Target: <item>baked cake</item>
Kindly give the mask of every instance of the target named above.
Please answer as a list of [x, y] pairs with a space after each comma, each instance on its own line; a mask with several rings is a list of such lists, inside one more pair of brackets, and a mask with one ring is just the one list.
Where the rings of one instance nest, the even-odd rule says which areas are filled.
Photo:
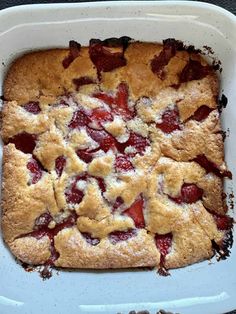
[[210, 258], [217, 252], [223, 258], [228, 255], [231, 242], [232, 219], [226, 215], [227, 210], [223, 188], [223, 177], [231, 177], [224, 161], [224, 151], [221, 126], [217, 107], [219, 83], [214, 66], [209, 65], [197, 51], [173, 39], [164, 40], [162, 44], [131, 41], [128, 37], [107, 39], [103, 41], [92, 39], [87, 48], [71, 40], [69, 49], [53, 49], [29, 53], [19, 58], [11, 65], [4, 82], [4, 98], [2, 136], [4, 143], [3, 170], [3, 207], [2, 224], [3, 236], [11, 251], [20, 261], [33, 265], [54, 265], [58, 267], [83, 268], [96, 268], [157, 267], [161, 270], [180, 267]]

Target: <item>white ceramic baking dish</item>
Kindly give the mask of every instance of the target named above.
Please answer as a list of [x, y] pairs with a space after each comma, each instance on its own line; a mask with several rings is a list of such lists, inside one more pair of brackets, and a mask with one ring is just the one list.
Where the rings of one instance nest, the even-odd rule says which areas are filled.
[[[233, 175], [236, 176], [236, 150], [235, 146], [236, 138], [236, 46], [236, 17], [224, 10], [218, 7], [198, 2], [172, 1], [168, 2], [140, 1], [138, 2], [112, 2], [41, 5], [14, 7], [0, 12], [0, 74], [1, 84], [8, 65], [19, 54], [33, 49], [68, 46], [68, 40], [75, 39], [86, 46], [90, 38], [105, 38], [126, 35], [138, 40], [151, 41], [160, 41], [166, 38], [173, 37], [195, 45], [198, 49], [205, 45], [212, 47], [215, 52], [215, 56], [221, 60], [223, 69], [221, 76], [223, 93], [228, 97], [229, 103], [223, 114], [223, 123], [224, 129], [230, 128], [230, 135], [226, 140], [226, 158]], [[159, 277], [155, 271], [140, 270], [104, 271], [62, 271], [58, 274], [54, 273], [50, 280], [42, 281], [37, 272], [27, 273], [14, 259], [1, 241], [0, 246], [0, 314], [22, 313], [27, 314], [52, 313], [100, 313], [113, 314], [120, 313], [127, 314], [132, 310], [140, 311], [147, 310], [152, 314], [162, 309], [183, 314], [214, 314], [226, 312], [236, 308], [236, 246], [233, 247], [231, 257], [219, 263], [213, 259], [211, 264], [207, 261], [181, 269], [171, 271], [171, 277]], [[226, 191], [231, 191], [234, 182], [229, 182]]]

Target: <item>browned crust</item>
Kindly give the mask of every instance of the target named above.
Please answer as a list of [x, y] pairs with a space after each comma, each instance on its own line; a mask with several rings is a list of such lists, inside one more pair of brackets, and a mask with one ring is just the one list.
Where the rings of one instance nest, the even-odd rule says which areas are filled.
[[[124, 175], [119, 178], [124, 183], [115, 189], [111, 182], [114, 156], [94, 160], [88, 167], [75, 153], [76, 149], [91, 144], [84, 134], [69, 134], [69, 143], [67, 126], [77, 106], [58, 108], [50, 106], [57, 101], [57, 97], [67, 92], [75, 92], [74, 78], [87, 76], [96, 81], [97, 72], [89, 57], [88, 48], [82, 48], [79, 57], [75, 59], [67, 69], [63, 68], [62, 61], [68, 54], [68, 49], [56, 49], [31, 53], [18, 58], [11, 66], [4, 83], [4, 97], [9, 101], [4, 104], [2, 134], [3, 140], [7, 143], [10, 138], [21, 132], [26, 132], [39, 135], [34, 153], [45, 169], [42, 179], [36, 185], [29, 185], [29, 174], [25, 166], [32, 156], [21, 152], [12, 144], [4, 146], [3, 175], [3, 211], [2, 226], [4, 238], [14, 255], [24, 262], [31, 264], [43, 264], [50, 256], [50, 242], [47, 236], [37, 239], [26, 235], [33, 230], [35, 221], [42, 213], [49, 212], [55, 220], [59, 218], [62, 207], [68, 213], [64, 192], [72, 175], [87, 171], [92, 175], [98, 175], [97, 170], [101, 169], [101, 176], [108, 180], [106, 198], [112, 200], [121, 195], [128, 207], [142, 192], [148, 200], [145, 212], [146, 230], [140, 229], [137, 235], [128, 240], [112, 244], [107, 235], [113, 231], [134, 228], [134, 223], [128, 216], [121, 221], [112, 215], [109, 207], [103, 199], [95, 181], [91, 181], [83, 201], [80, 205], [74, 208], [77, 214], [82, 216], [76, 226], [62, 230], [54, 237], [55, 249], [60, 254], [54, 265], [61, 267], [84, 268], [117, 268], [151, 266], [158, 266], [160, 262], [160, 254], [155, 244], [154, 238], [155, 234], [173, 233], [173, 243], [171, 251], [166, 257], [166, 268], [181, 267], [213, 256], [211, 241], [221, 242], [224, 233], [218, 231], [215, 223], [206, 208], [223, 215], [227, 210], [222, 199], [222, 180], [212, 174], [206, 174], [204, 169], [191, 160], [202, 153], [222, 171], [226, 170], [224, 159], [222, 136], [218, 133], [221, 129], [216, 100], [218, 93], [218, 80], [214, 72], [200, 80], [195, 80], [181, 84], [178, 89], [170, 87], [179, 83], [179, 74], [190, 59], [190, 54], [185, 51], [178, 52], [165, 68], [166, 77], [163, 81], [151, 71], [150, 63], [154, 55], [158, 55], [163, 47], [159, 44], [141, 43], [131, 43], [125, 52], [126, 66], [102, 74], [100, 85], [94, 84], [81, 87], [79, 94], [74, 94], [84, 106], [92, 106], [83, 97], [101, 88], [108, 92], [116, 90], [119, 83], [124, 81], [128, 84], [131, 100], [136, 101], [143, 96], [152, 98], [152, 105], [147, 109], [140, 99], [136, 105], [139, 121], [125, 126], [116, 124], [105, 126], [110, 133], [123, 135], [129, 130], [151, 137], [153, 149], [142, 157], [136, 156], [133, 161], [139, 175]], [[178, 206], [164, 195], [159, 195], [156, 177], [160, 175], [165, 177], [165, 193], [174, 196], [178, 195], [183, 182], [193, 182], [204, 190], [203, 200], [193, 205]], [[159, 114], [167, 107], [174, 104], [178, 107], [181, 122], [185, 125], [184, 129], [167, 136], [160, 130], [155, 127], [155, 116]], [[189, 119], [202, 104], [214, 109], [204, 121], [200, 123]], [[55, 172], [55, 159], [63, 154], [69, 161], [62, 176], [58, 179]], [[21, 106], [29, 101], [39, 101], [41, 112], [37, 115], [28, 114]], [[95, 246], [89, 245], [80, 232], [89, 232], [95, 237], [99, 236], [102, 240]], [[206, 63], [195, 55], [191, 57]], [[165, 161], [168, 165], [163, 167], [163, 155]]]

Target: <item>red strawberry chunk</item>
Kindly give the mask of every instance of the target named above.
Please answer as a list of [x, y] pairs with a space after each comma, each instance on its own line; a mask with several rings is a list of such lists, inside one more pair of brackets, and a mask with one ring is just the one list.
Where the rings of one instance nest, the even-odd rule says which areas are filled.
[[16, 135], [13, 137], [9, 139], [9, 143], [13, 143], [18, 150], [20, 150], [25, 153], [32, 153], [36, 145], [37, 136], [34, 134], [30, 134], [25, 132]]
[[145, 227], [145, 223], [143, 213], [143, 209], [144, 203], [143, 199], [140, 199], [136, 201], [130, 207], [123, 212], [123, 214], [127, 215], [133, 219], [135, 224], [136, 228], [143, 228]]
[[93, 160], [94, 156], [94, 153], [98, 151], [100, 149], [88, 150], [90, 149], [86, 149], [82, 150], [77, 150], [76, 153], [79, 157], [82, 160], [87, 163], [89, 163]]
[[[145, 151], [146, 147], [150, 145], [149, 140], [143, 137], [142, 136], [135, 133], [130, 133], [130, 136], [128, 140], [125, 144], [126, 148], [127, 146], [131, 146], [135, 148], [137, 153], [140, 153], [138, 154], [143, 155], [144, 151]], [[130, 155], [132, 155], [131, 153]]]
[[30, 170], [32, 178], [31, 181], [32, 184], [35, 184], [41, 179], [42, 175], [42, 168], [38, 162], [34, 159], [33, 159], [27, 163], [27, 169]]
[[176, 130], [180, 130], [181, 128], [179, 117], [179, 113], [177, 108], [173, 108], [175, 109], [168, 109], [163, 113], [161, 118], [162, 120], [162, 122], [156, 124], [157, 128], [161, 129], [163, 132], [167, 133], [171, 133]]
[[151, 68], [153, 73], [157, 74], [159, 78], [163, 80], [165, 77], [164, 67], [168, 64], [172, 57], [174, 57], [176, 53], [177, 45], [177, 41], [176, 41], [173, 39], [169, 39], [165, 41], [164, 42], [163, 49], [159, 54], [158, 56], [154, 56], [154, 57], [151, 62]]
[[187, 203], [189, 204], [194, 203], [201, 199], [202, 199], [203, 194], [203, 190], [198, 187], [194, 184], [188, 184], [184, 183], [181, 188], [181, 195], [175, 198], [170, 197], [172, 200], [179, 204], [183, 203]]
[[100, 243], [100, 240], [97, 238], [92, 238], [90, 234], [85, 232], [83, 233], [81, 233], [84, 238], [85, 238], [86, 242], [93, 246], [95, 246]]
[[35, 224], [34, 229], [42, 229], [43, 227], [47, 227], [52, 220], [53, 219], [51, 215], [49, 213], [45, 213], [41, 215], [35, 220]]
[[112, 121], [113, 119], [113, 118], [111, 114], [111, 113], [104, 109], [100, 108], [96, 108], [92, 110], [92, 113], [90, 117], [92, 121], [94, 120], [102, 122], [108, 121]]
[[95, 177], [95, 178], [97, 181], [99, 187], [102, 193], [104, 193], [106, 190], [106, 186], [103, 178]]
[[102, 71], [107, 72], [111, 71], [116, 68], [121, 67], [126, 65], [126, 60], [124, 57], [123, 52], [117, 52], [113, 53], [108, 49], [106, 49], [101, 42], [91, 42], [89, 48], [89, 53], [91, 61], [93, 62], [96, 67], [98, 72], [98, 76], [100, 76], [100, 72]]
[[96, 130], [89, 128], [87, 128], [87, 131], [90, 137], [99, 144], [100, 148], [105, 152], [106, 152], [110, 149], [115, 149], [116, 145], [116, 140], [109, 134], [106, 131], [102, 130]]
[[69, 203], [78, 204], [82, 201], [84, 195], [83, 191], [79, 190], [77, 187], [77, 183], [79, 180], [83, 180], [87, 178], [83, 176], [77, 176], [73, 181], [71, 185], [67, 189], [65, 192], [66, 201]]
[[87, 114], [83, 111], [81, 110], [77, 110], [79, 111], [74, 112], [72, 119], [69, 124], [69, 128], [73, 129], [83, 127], [88, 125], [91, 121]]
[[84, 77], [76, 78], [72, 80], [76, 88], [76, 91], [78, 91], [81, 86], [91, 84], [95, 84], [96, 82], [91, 78], [87, 76], [82, 76]]
[[172, 244], [172, 239], [173, 237], [171, 233], [167, 233], [169, 234], [160, 235], [162, 234], [156, 234], [155, 239], [157, 248], [159, 249], [161, 256], [161, 263], [164, 263], [165, 258], [168, 253], [170, 252]]
[[126, 171], [133, 170], [134, 168], [130, 160], [129, 161], [129, 156], [125, 155], [120, 155], [116, 157], [115, 165], [115, 169], [121, 171]]
[[198, 80], [203, 78], [209, 74], [210, 74], [211, 70], [211, 67], [207, 65], [208, 66], [204, 66], [198, 61], [190, 59], [189, 61], [183, 69], [179, 76], [179, 79], [180, 83], [187, 82], [193, 80]]
[[41, 110], [39, 104], [39, 102], [32, 102], [34, 101], [30, 102], [22, 106], [25, 110], [29, 112], [34, 114], [38, 114]]
[[129, 239], [137, 234], [135, 229], [130, 229], [126, 231], [115, 231], [109, 234], [109, 238], [112, 244], [116, 244], [116, 243], [121, 241], [125, 241]]
[[230, 216], [215, 214], [216, 213], [212, 214], [214, 219], [215, 219], [216, 224], [218, 229], [222, 231], [225, 230], [230, 230], [232, 228], [233, 224], [233, 220]]
[[115, 103], [115, 98], [112, 96], [106, 94], [106, 93], [101, 92], [99, 93], [95, 93], [94, 92], [93, 97], [97, 98], [101, 100], [107, 104], [111, 106], [111, 105]]
[[66, 158], [64, 156], [60, 156], [56, 158], [55, 163], [55, 167], [57, 175], [60, 177], [63, 171], [66, 164]]
[[188, 203], [192, 203], [196, 202], [201, 199], [203, 194], [203, 190], [199, 188], [194, 184], [183, 184], [182, 188], [181, 189], [181, 193], [183, 201], [183, 202]]
[[193, 119], [200, 122], [206, 119], [210, 113], [213, 109], [208, 107], [208, 106], [203, 105], [197, 109], [192, 117], [192, 119]]
[[134, 116], [134, 112], [131, 111], [128, 106], [128, 97], [129, 99], [128, 87], [126, 83], [121, 83], [118, 85], [118, 89], [115, 101], [115, 106], [114, 111], [119, 114], [125, 118], [129, 119], [133, 117]]
[[79, 54], [81, 46], [80, 44], [73, 40], [72, 39], [69, 43], [69, 53], [67, 57], [66, 56], [62, 62], [63, 66], [65, 69], [69, 67], [69, 66], [74, 60], [76, 58], [80, 55]]
[[114, 204], [113, 205], [112, 210], [113, 214], [124, 202], [122, 198], [121, 197], [117, 197], [117, 198]]
[[196, 162], [205, 169], [207, 173], [211, 172], [213, 173], [219, 177], [227, 177], [231, 179], [232, 179], [232, 174], [231, 172], [226, 170], [227, 171], [222, 172], [218, 169], [216, 164], [215, 164], [209, 160], [207, 158], [205, 155], [198, 155], [197, 157], [192, 160]]

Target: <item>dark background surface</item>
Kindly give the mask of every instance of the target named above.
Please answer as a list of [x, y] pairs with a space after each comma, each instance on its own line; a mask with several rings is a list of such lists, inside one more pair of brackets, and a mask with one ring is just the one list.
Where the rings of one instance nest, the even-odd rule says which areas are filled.
[[[13, 6], [25, 4], [47, 3], [63, 3], [68, 2], [72, 3], [81, 2], [93, 2], [91, 1], [76, 1], [70, 0], [71, 1], [61, 0], [35, 0], [0, 0], [0, 9], [2, 9]], [[236, 0], [208, 0], [206, 1], [202, 0], [202, 2], [204, 2], [214, 4], [222, 7], [230, 11], [235, 14], [236, 14]], [[236, 314], [236, 310], [231, 312], [225, 313], [226, 314]]]
[[[51, 3], [70, 2], [74, 2], [72, 3], [81, 2], [86, 2], [86, 1], [78, 1], [74, 0], [69, 1], [63, 0], [20, 0], [0, 0], [0, 9], [3, 9], [12, 6], [23, 4], [42, 3]], [[202, 0], [202, 2], [205, 2], [218, 5], [230, 11], [235, 14], [236, 14], [236, 0], [208, 0], [206, 1]], [[92, 1], [88, 1], [87, 2], [91, 2]]]

